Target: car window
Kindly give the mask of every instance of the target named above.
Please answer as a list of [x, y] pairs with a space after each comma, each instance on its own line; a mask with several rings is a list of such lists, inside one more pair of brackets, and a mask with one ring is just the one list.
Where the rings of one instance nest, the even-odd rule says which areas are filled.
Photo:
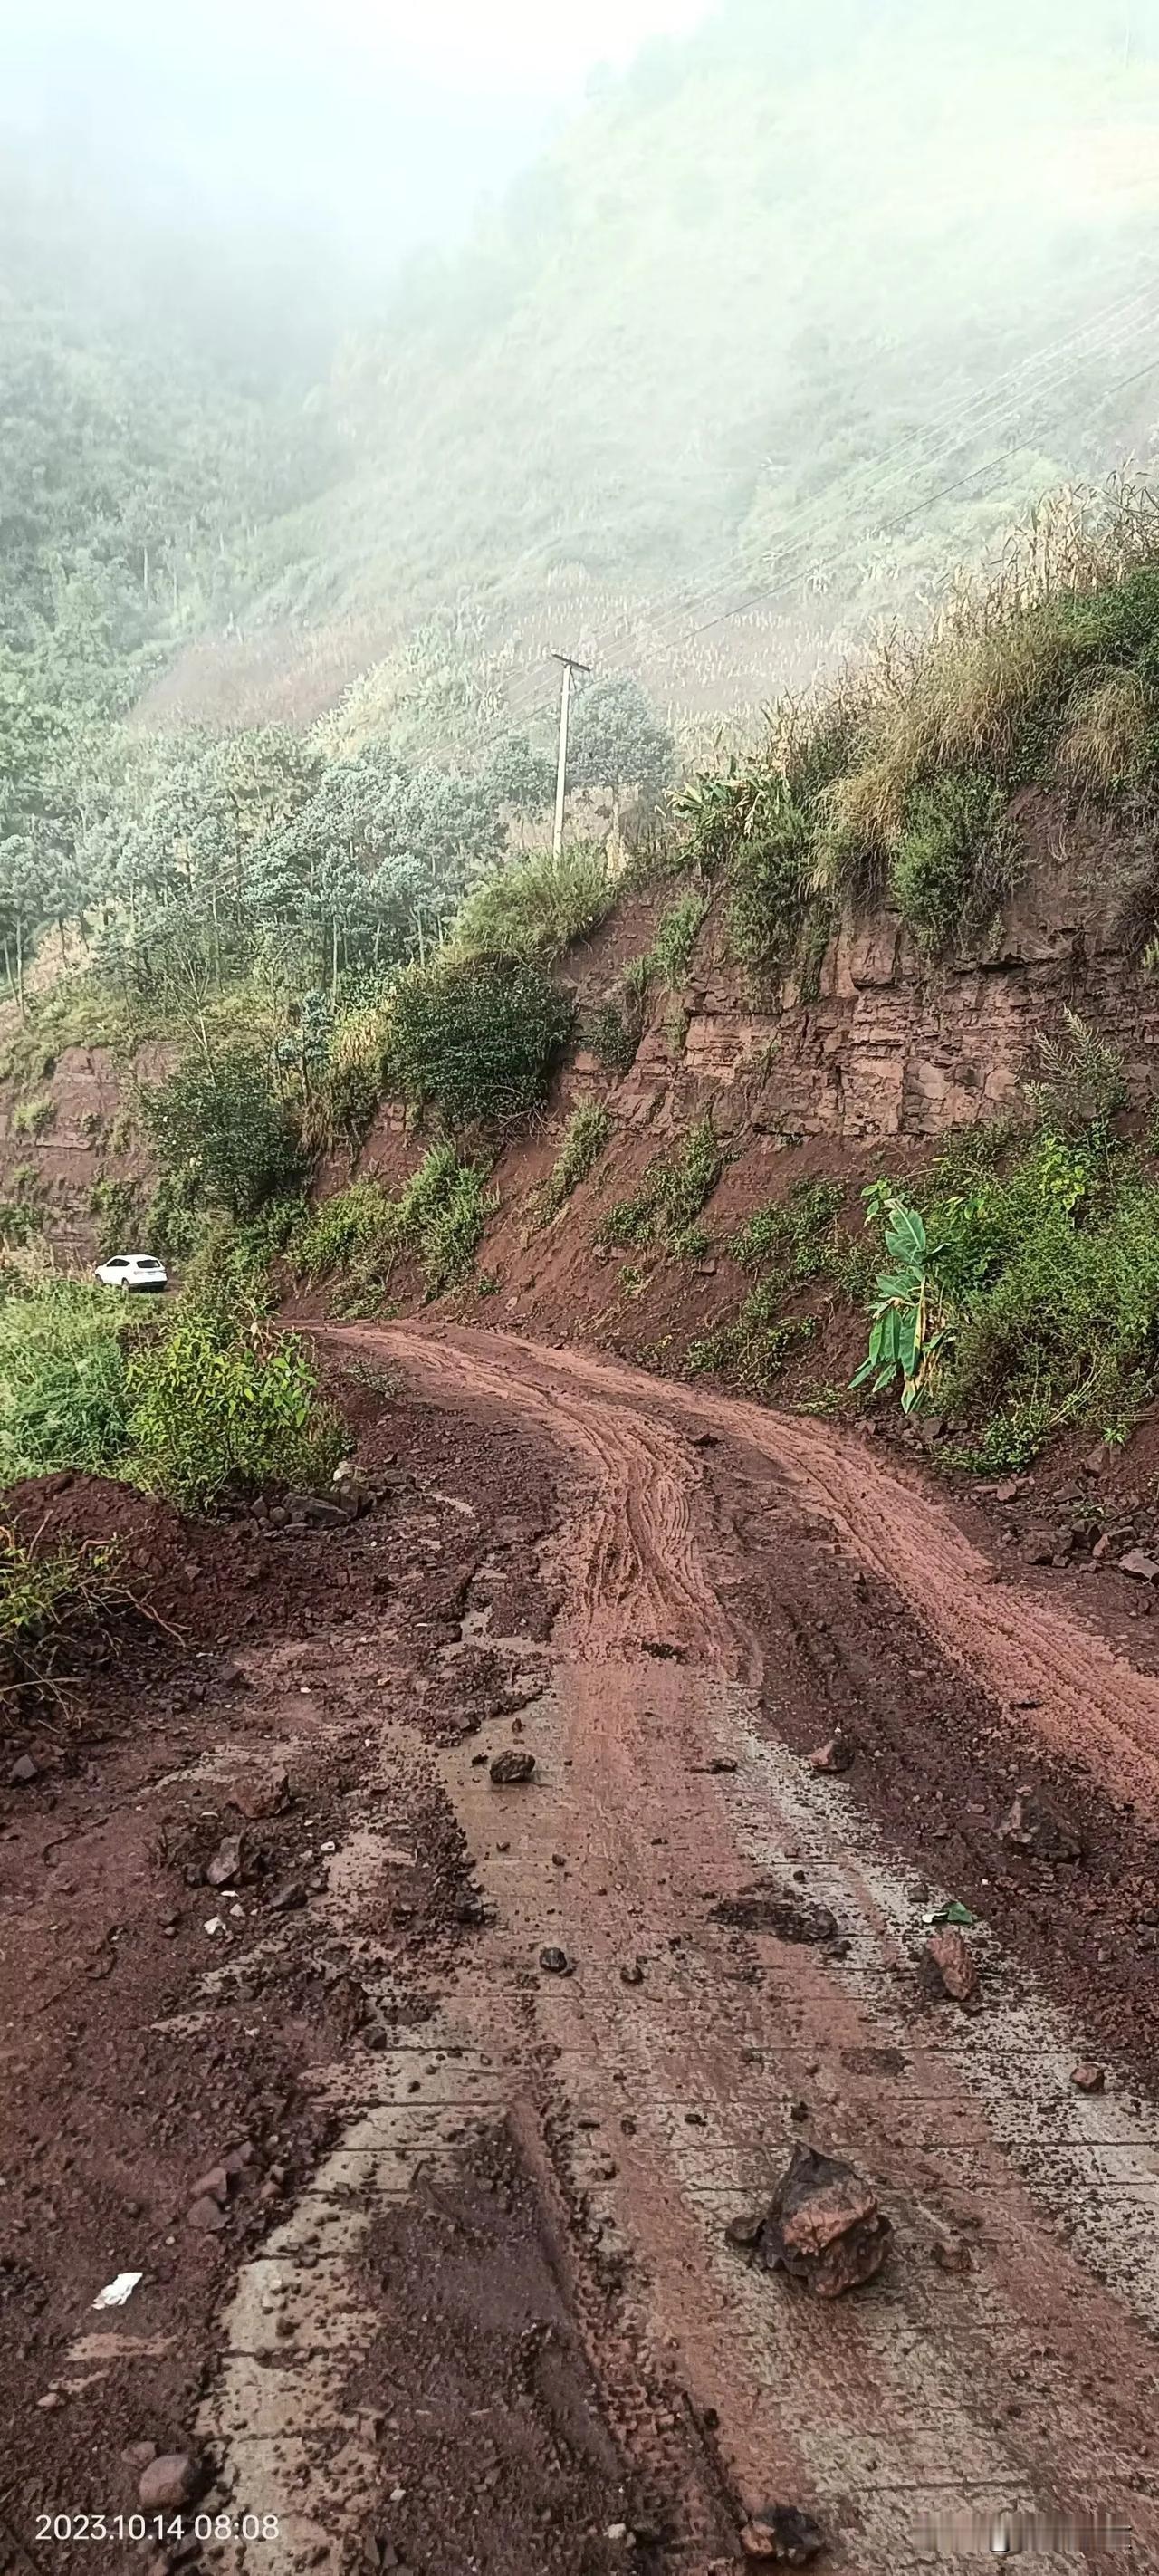
[[148, 1270], [157, 1270], [162, 1266], [156, 1258], [149, 1256], [137, 1256], [137, 1267]]
[[126, 1269], [129, 1265], [129, 1258], [125, 1256], [115, 1256], [108, 1261], [105, 1266], [112, 1269]]

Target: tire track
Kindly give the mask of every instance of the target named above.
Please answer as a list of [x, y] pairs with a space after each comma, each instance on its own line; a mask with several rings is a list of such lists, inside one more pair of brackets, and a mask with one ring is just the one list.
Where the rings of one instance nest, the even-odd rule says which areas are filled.
[[[1134, 2535], [1105, 2562], [1143, 2572], [1159, 2560], [1150, 2417], [1157, 2383], [1159, 2127], [1152, 2113], [1076, 2098], [1068, 2086], [1075, 2034], [1002, 1958], [999, 2002], [980, 2025], [922, 2011], [913, 1964], [928, 1890], [915, 1887], [853, 1811], [847, 1794], [761, 1739], [758, 1655], [723, 1610], [705, 1566], [720, 1552], [702, 1471], [676, 1424], [709, 1423], [757, 1454], [779, 1479], [772, 1516], [787, 1496], [825, 1510], [841, 1542], [893, 1586], [905, 1608], [990, 1689], [1056, 1679], [1053, 1629], [986, 1585], [985, 1560], [927, 1500], [832, 1437], [721, 1398], [694, 1397], [583, 1353], [473, 1335], [355, 1329], [340, 1338], [387, 1347], [436, 1401], [520, 1410], [546, 1428], [582, 1470], [583, 1487], [557, 1569], [568, 1580], [554, 1692], [525, 1721], [539, 1764], [539, 1792], [513, 1811], [511, 1840], [490, 1847], [496, 1810], [468, 1755], [447, 1756], [447, 1781], [499, 1915], [499, 1929], [474, 1952], [468, 2015], [473, 2036], [511, 2056], [508, 1996], [524, 1991], [531, 2052], [552, 2059], [576, 2187], [599, 2240], [627, 2263], [643, 2336], [655, 2354], [672, 2353], [697, 2409], [714, 2409], [730, 2475], [749, 2508], [775, 2493], [818, 2509], [834, 2537], [833, 2565], [870, 2575], [982, 2546], [979, 2517], [1003, 2508], [1032, 2515], [1040, 2543], [1028, 2562], [1042, 2569], [1074, 2565], [1072, 2545], [1093, 2512]], [[723, 2244], [723, 2218], [772, 2185], [801, 2129], [875, 2178], [895, 2224], [897, 2253], [887, 2278], [838, 2312], [745, 2270]], [[1125, 1668], [1073, 1622], [1057, 1653], [1057, 1692], [1042, 1727], [1066, 1730], [1094, 1670], [1099, 1756], [1131, 1756], [1154, 1794], [1159, 1685], [1141, 1685], [1117, 1726], [1113, 1706]], [[791, 1876], [832, 1905], [850, 1939], [845, 1959], [729, 1934], [712, 1919], [713, 1894], [736, 1893], [758, 1869]], [[557, 1940], [576, 1962], [568, 1980], [538, 1979], [540, 1942]], [[961, 2238], [970, 2269], [950, 2280], [931, 2264], [935, 2241]], [[643, 1953], [646, 1971], [628, 2001], [621, 1969]]]

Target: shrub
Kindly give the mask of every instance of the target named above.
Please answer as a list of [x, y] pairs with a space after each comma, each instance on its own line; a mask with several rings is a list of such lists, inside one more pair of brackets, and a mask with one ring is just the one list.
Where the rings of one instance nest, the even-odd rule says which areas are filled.
[[1016, 875], [1012, 844], [1004, 826], [1006, 799], [993, 782], [977, 772], [948, 772], [912, 790], [889, 870], [889, 896], [925, 948], [939, 953], [960, 937], [983, 932]]
[[329, 1478], [342, 1450], [342, 1432], [337, 1416], [318, 1400], [316, 1375], [300, 1339], [255, 1323], [241, 1331], [225, 1300], [185, 1305], [162, 1343], [140, 1350], [130, 1362], [129, 1381], [134, 1480], [186, 1510], [202, 1511], [230, 1494], [246, 1495], [270, 1483], [285, 1488], [318, 1486]]
[[45, 1214], [43, 1206], [34, 1199], [0, 1200], [0, 1251], [24, 1248], [44, 1228]]
[[689, 973], [697, 942], [708, 912], [707, 898], [690, 893], [670, 908], [661, 919], [650, 954], [651, 965], [658, 980], [671, 989], [683, 984]]
[[920, 1211], [897, 1201], [886, 1182], [869, 1194], [871, 1217], [884, 1219], [894, 1268], [880, 1279], [874, 1306], [878, 1324], [891, 1306], [897, 1317], [897, 1347], [890, 1325], [872, 1355], [875, 1370], [902, 1367], [904, 1388], [938, 1404], [963, 1430], [962, 1458], [988, 1469], [1024, 1467], [1053, 1433], [1074, 1422], [1118, 1437], [1159, 1380], [1159, 1190], [1132, 1149], [1111, 1144], [1097, 1123], [1084, 1134], [1065, 1136], [1048, 1126], [994, 1150], [980, 1145], [972, 1158], [962, 1145], [933, 1172]]
[[488, 1216], [498, 1207], [498, 1195], [487, 1188], [488, 1174], [485, 1165], [460, 1162], [451, 1147], [434, 1148], [405, 1186], [398, 1201], [399, 1238], [417, 1252], [428, 1300], [466, 1283], [471, 1273]]
[[161, 1087], [143, 1093], [141, 1110], [164, 1174], [184, 1197], [186, 1206], [214, 1206], [241, 1220], [251, 1218], [273, 1197], [299, 1195], [308, 1170], [300, 1136], [288, 1108], [274, 1095], [268, 1063], [257, 1049], [239, 1040], [226, 1048], [213, 1062], [191, 1053]]
[[467, 959], [448, 956], [426, 969], [411, 969], [398, 983], [392, 1002], [387, 1043], [387, 1076], [402, 1098], [418, 1105], [434, 1102], [451, 1128], [522, 1117], [544, 1100], [555, 1055], [570, 1035], [575, 1007], [537, 964], [515, 957], [480, 956]]
[[733, 855], [728, 919], [731, 942], [739, 961], [755, 971], [766, 971], [786, 963], [805, 916], [813, 878], [815, 823], [793, 798], [784, 781], [774, 775], [746, 798], [744, 819]]
[[602, 848], [580, 844], [558, 855], [543, 853], [503, 868], [469, 895], [455, 924], [454, 946], [473, 955], [515, 957], [553, 962], [599, 926], [611, 908], [616, 895]]
[[54, 1279], [34, 1294], [11, 1294], [0, 1300], [0, 1485], [66, 1468], [95, 1473], [114, 1471], [126, 1444], [129, 1405], [126, 1354], [129, 1319], [112, 1310], [108, 1292]]
[[352, 1157], [358, 1156], [369, 1134], [383, 1096], [385, 1080], [385, 1020], [381, 1006], [375, 1005], [347, 1013], [335, 1026], [317, 1099], [313, 1107], [312, 1140], [324, 1148], [343, 1144]]
[[97, 1250], [102, 1259], [119, 1250], [131, 1249], [136, 1243], [141, 1223], [141, 1188], [138, 1181], [130, 1177], [100, 1175], [89, 1193], [89, 1211], [96, 1221]]
[[280, 1200], [271, 1202], [258, 1216], [243, 1224], [224, 1215], [202, 1223], [185, 1275], [184, 1290], [193, 1304], [224, 1293], [252, 1316], [268, 1311], [275, 1301], [273, 1270], [307, 1217], [304, 1200]]
[[405, 1253], [417, 1256], [428, 1300], [464, 1283], [471, 1273], [488, 1216], [497, 1204], [484, 1165], [461, 1162], [452, 1144], [435, 1145], [395, 1199], [372, 1179], [360, 1180], [311, 1209], [290, 1249], [291, 1266], [302, 1281], [340, 1280], [340, 1308], [345, 1313], [372, 1311], [384, 1298], [396, 1260]]
[[1064, 1033], [1058, 1040], [1039, 1040], [1040, 1074], [1038, 1080], [1027, 1085], [1027, 1094], [1040, 1125], [1056, 1127], [1066, 1134], [1102, 1127], [1128, 1103], [1123, 1054], [1112, 1042], [1098, 1038], [1078, 1014], [1063, 1006]]
[[543, 1225], [553, 1218], [591, 1171], [606, 1148], [611, 1132], [611, 1119], [602, 1104], [584, 1103], [576, 1108], [569, 1119], [555, 1164], [536, 1201], [536, 1220]]
[[603, 1244], [620, 1247], [660, 1245], [672, 1253], [697, 1255], [707, 1248], [708, 1239], [694, 1223], [719, 1181], [726, 1159], [714, 1135], [708, 1116], [695, 1123], [676, 1154], [658, 1158], [650, 1167], [635, 1197], [610, 1209], [597, 1238]]
[[12, 1112], [11, 1131], [14, 1136], [37, 1138], [55, 1127], [58, 1113], [57, 1104], [50, 1095], [45, 1094], [35, 1099], [20, 1102]]
[[628, 1013], [611, 1000], [594, 1007], [585, 1019], [582, 1030], [583, 1043], [608, 1070], [621, 1076], [630, 1071], [638, 1051], [642, 1029], [642, 1013], [637, 1005]]

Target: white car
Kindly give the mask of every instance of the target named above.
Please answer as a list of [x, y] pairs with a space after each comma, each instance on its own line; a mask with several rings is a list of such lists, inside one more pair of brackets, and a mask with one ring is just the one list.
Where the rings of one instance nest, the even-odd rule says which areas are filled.
[[159, 1260], [151, 1256], [136, 1253], [115, 1255], [96, 1267], [95, 1277], [104, 1285], [128, 1291], [164, 1291], [168, 1285], [167, 1273]]

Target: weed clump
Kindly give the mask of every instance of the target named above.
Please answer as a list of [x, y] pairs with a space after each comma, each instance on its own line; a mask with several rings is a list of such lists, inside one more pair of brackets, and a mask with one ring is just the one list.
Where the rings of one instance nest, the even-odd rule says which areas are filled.
[[548, 852], [502, 868], [468, 897], [455, 924], [455, 947], [477, 957], [503, 956], [552, 962], [598, 928], [612, 907], [616, 892], [602, 848], [579, 844], [556, 855]]
[[870, 1357], [858, 1377], [881, 1387], [899, 1381], [906, 1410], [935, 1404], [960, 1433], [956, 1455], [977, 1470], [1023, 1469], [1053, 1435], [1071, 1425], [1096, 1426], [1106, 1439], [1120, 1439], [1159, 1381], [1159, 1188], [1137, 1147], [1115, 1137], [1107, 1122], [1122, 1095], [1121, 1062], [1073, 1018], [1063, 1039], [1044, 1052], [1044, 1077], [1030, 1088], [1036, 1123], [1026, 1132], [962, 1136], [938, 1162], [911, 1205], [883, 1181], [866, 1194], [871, 1222], [883, 1224], [890, 1265], [876, 1282]]
[[53, 1277], [32, 1294], [15, 1291], [0, 1298], [0, 1485], [69, 1468], [95, 1474], [115, 1471], [126, 1444], [129, 1401], [126, 1348], [130, 1324], [104, 1291]]
[[395, 1198], [373, 1179], [360, 1179], [310, 1210], [287, 1249], [290, 1266], [302, 1284], [332, 1281], [334, 1309], [348, 1316], [382, 1311], [396, 1263], [404, 1254], [417, 1257], [428, 1301], [468, 1282], [488, 1217], [498, 1205], [485, 1164], [461, 1161], [453, 1145], [446, 1143], [433, 1147]]
[[668, 909], [662, 917], [646, 961], [654, 978], [671, 991], [687, 981], [698, 939], [708, 914], [708, 898], [696, 893], [689, 893]]
[[707, 1115], [695, 1124], [676, 1153], [658, 1158], [650, 1167], [636, 1195], [610, 1209], [600, 1229], [597, 1241], [612, 1248], [655, 1247], [676, 1255], [696, 1257], [708, 1247], [708, 1236], [695, 1222], [720, 1180], [726, 1160]]
[[1092, 803], [1124, 805], [1133, 819], [1159, 811], [1159, 506], [1149, 493], [1118, 483], [1103, 491], [1064, 495], [1038, 513], [996, 566], [954, 587], [924, 638], [889, 634], [862, 666], [811, 705], [778, 709], [763, 752], [698, 780], [679, 805], [693, 858], [705, 874], [726, 878], [731, 938], [739, 959], [756, 972], [785, 971], [797, 960], [815, 975], [817, 942], [840, 903], [888, 899], [932, 957], [984, 934], [1024, 866], [1016, 799], [1030, 785]]
[[628, 997], [628, 1008], [623, 1008], [612, 999], [596, 1005], [584, 1019], [581, 1035], [585, 1045], [606, 1070], [620, 1076], [630, 1071], [638, 1052], [643, 1024], [643, 1016], [638, 997]]
[[582, 1103], [572, 1113], [564, 1133], [559, 1154], [547, 1180], [538, 1194], [535, 1205], [536, 1220], [541, 1226], [549, 1223], [588, 1176], [605, 1150], [611, 1134], [611, 1118], [601, 1103]]
[[141, 1348], [130, 1361], [128, 1430], [133, 1480], [185, 1510], [202, 1512], [229, 1494], [244, 1496], [271, 1483], [285, 1488], [316, 1487], [329, 1479], [343, 1448], [339, 1416], [319, 1400], [317, 1378], [301, 1339], [255, 1322], [241, 1329], [232, 1303], [223, 1297], [199, 1305], [185, 1304], [164, 1341]]
[[792, 1353], [811, 1338], [817, 1326], [813, 1317], [785, 1318], [782, 1313], [783, 1292], [778, 1282], [768, 1280], [752, 1291], [733, 1320], [690, 1343], [685, 1362], [690, 1374], [728, 1374], [745, 1390], [764, 1396], [774, 1387]]

